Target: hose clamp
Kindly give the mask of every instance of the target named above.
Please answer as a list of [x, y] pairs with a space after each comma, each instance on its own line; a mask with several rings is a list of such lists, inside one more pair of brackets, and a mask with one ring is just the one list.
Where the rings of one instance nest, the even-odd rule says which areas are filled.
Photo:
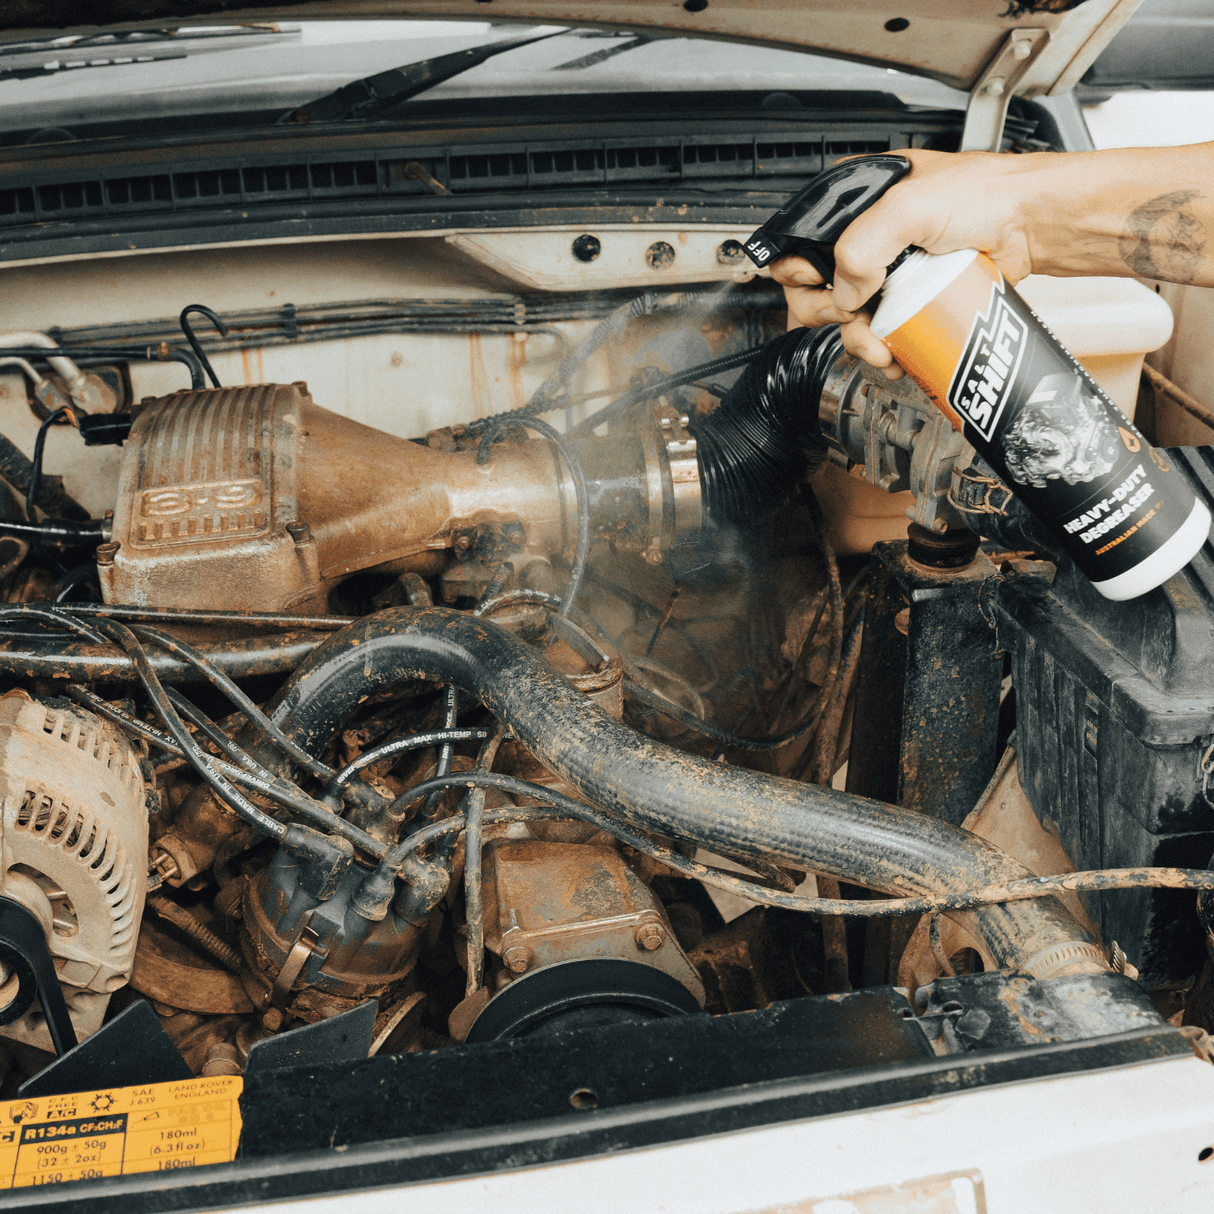
[[645, 560], [654, 565], [661, 563], [662, 553], [700, 530], [703, 515], [702, 498], [696, 441], [689, 431], [689, 418], [662, 398], [653, 410], [653, 426], [642, 426], [640, 435], [644, 464], [644, 479], [647, 502], [647, 546], [643, 554]]
[[686, 536], [698, 532], [702, 523], [702, 502], [696, 440], [689, 431], [689, 417], [668, 405], [658, 405], [658, 420], [665, 442], [666, 460], [670, 478], [674, 517], [674, 538], [676, 543]]

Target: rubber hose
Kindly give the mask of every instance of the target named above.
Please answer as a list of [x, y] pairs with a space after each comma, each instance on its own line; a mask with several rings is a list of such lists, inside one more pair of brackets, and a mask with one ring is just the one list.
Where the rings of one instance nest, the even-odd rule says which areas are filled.
[[796, 329], [772, 340], [761, 348], [713, 412], [693, 422], [690, 428], [696, 440], [704, 507], [709, 518], [719, 525], [754, 525], [784, 503], [825, 452], [818, 420], [818, 405], [829, 369], [844, 352], [837, 325], [819, 329]]
[[[880, 891], [911, 895], [957, 891], [1028, 876], [1028, 870], [993, 845], [964, 830], [905, 809], [831, 789], [725, 765], [674, 750], [619, 723], [581, 693], [532, 648], [492, 622], [443, 608], [397, 608], [374, 615], [328, 638], [285, 683], [268, 715], [301, 746], [319, 754], [368, 695], [403, 681], [420, 679], [452, 683], [476, 696], [532, 752], [594, 805], [633, 825], [728, 854], [761, 859], [830, 874]], [[1015, 903], [952, 916], [985, 943], [998, 965], [1031, 965], [1037, 978], [1063, 972], [1107, 970], [1096, 943], [1055, 898], [1028, 905]], [[264, 747], [254, 755], [272, 769], [284, 770], [282, 756]]]

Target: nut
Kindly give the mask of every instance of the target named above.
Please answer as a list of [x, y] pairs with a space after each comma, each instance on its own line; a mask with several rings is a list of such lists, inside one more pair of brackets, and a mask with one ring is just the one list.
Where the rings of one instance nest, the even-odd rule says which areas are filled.
[[654, 951], [660, 948], [664, 944], [666, 936], [665, 930], [658, 924], [650, 922], [641, 925], [636, 929], [634, 937], [638, 948], [647, 951]]
[[503, 954], [503, 960], [506, 966], [512, 973], [519, 974], [523, 973], [531, 966], [533, 959], [531, 951], [523, 945], [513, 945], [505, 950]]

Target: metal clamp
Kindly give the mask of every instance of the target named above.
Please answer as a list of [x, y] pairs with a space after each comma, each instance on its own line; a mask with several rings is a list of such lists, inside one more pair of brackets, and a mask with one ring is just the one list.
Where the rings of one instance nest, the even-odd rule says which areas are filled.
[[[949, 504], [963, 514], [988, 514], [1006, 516], [1013, 497], [1012, 491], [1001, 481], [996, 478], [973, 473], [954, 466], [952, 483], [946, 494]], [[1001, 502], [994, 500], [999, 493], [1003, 495]]]
[[644, 558], [653, 565], [661, 563], [662, 552], [671, 548], [680, 540], [699, 531], [703, 520], [702, 496], [695, 438], [689, 432], [689, 416], [680, 413], [663, 397], [653, 410], [654, 427], [642, 426], [640, 432], [648, 513]]
[[308, 961], [320, 950], [320, 940], [316, 932], [310, 926], [304, 926], [288, 954], [273, 984], [268, 1001], [269, 1006], [282, 1010], [286, 1008], [293, 987]]

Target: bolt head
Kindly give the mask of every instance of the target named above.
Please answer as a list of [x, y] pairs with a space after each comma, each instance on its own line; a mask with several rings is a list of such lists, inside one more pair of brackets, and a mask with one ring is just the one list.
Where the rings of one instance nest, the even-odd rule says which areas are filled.
[[655, 951], [664, 945], [666, 933], [660, 925], [653, 923], [646, 923], [636, 929], [635, 938], [637, 947], [645, 951]]
[[261, 1018], [261, 1022], [264, 1028], [270, 1032], [277, 1032], [282, 1026], [285, 1020], [285, 1015], [280, 1009], [272, 1007], [263, 1012]]
[[523, 973], [531, 966], [533, 958], [529, 949], [521, 945], [515, 945], [506, 949], [503, 955], [503, 960], [506, 966], [512, 973], [519, 974]]

